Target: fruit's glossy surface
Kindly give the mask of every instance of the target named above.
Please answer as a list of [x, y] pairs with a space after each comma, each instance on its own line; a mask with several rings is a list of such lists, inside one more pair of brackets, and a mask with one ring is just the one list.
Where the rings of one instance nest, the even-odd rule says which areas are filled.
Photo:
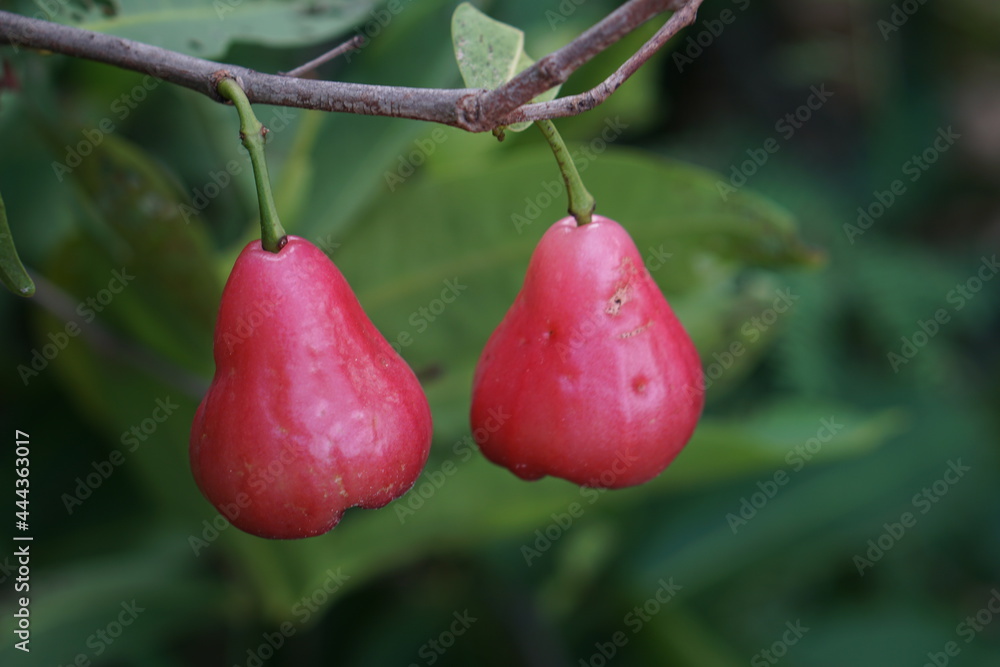
[[631, 237], [616, 221], [595, 215], [591, 223], [580, 227], [572, 217], [558, 221], [544, 234], [531, 258], [522, 290], [484, 348], [474, 376], [471, 424], [484, 456], [527, 480], [555, 476], [586, 486], [618, 488], [640, 484], [659, 474], [690, 440], [704, 404], [703, 374], [696, 349], [647, 270]]
[[406, 492], [418, 477], [428, 456], [432, 429], [430, 410], [417, 378], [368, 319], [344, 277], [325, 254], [305, 239], [292, 236], [278, 254], [262, 250], [259, 240], [249, 243], [237, 259], [223, 293], [214, 342], [216, 370], [213, 381], [194, 418], [190, 444], [190, 460], [195, 481], [206, 497], [236, 526], [249, 533], [268, 538], [299, 538], [321, 534], [336, 526], [344, 510], [351, 507], [378, 508]]

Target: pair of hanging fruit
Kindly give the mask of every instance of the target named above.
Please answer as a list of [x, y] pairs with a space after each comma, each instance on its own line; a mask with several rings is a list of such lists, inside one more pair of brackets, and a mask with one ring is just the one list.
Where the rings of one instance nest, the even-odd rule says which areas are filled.
[[[432, 432], [431, 412], [416, 376], [369, 320], [344, 277], [324, 253], [303, 238], [293, 237], [275, 254], [252, 241], [238, 257], [224, 291], [215, 332], [216, 374], [193, 422], [190, 452], [195, 481], [206, 496], [244, 531], [270, 538], [308, 537], [330, 531], [349, 507], [380, 508], [412, 487], [427, 460]], [[484, 348], [475, 374], [471, 415], [473, 430], [496, 414], [508, 415], [479, 446], [487, 458], [528, 480], [553, 475], [587, 487], [620, 488], [643, 483], [659, 474], [689, 440], [702, 409], [702, 369], [694, 346], [646, 268], [628, 233], [613, 220], [597, 216], [582, 226], [572, 216], [559, 221], [545, 233], [532, 256], [522, 290]]]
[[[378, 508], [403, 494], [415, 483], [428, 457], [432, 433], [431, 412], [416, 376], [371, 323], [346, 281], [330, 259], [305, 239], [285, 236], [274, 210], [264, 164], [260, 126], [236, 82], [222, 81], [220, 89], [240, 110], [242, 135], [253, 162], [261, 211], [262, 243], [251, 242], [238, 257], [224, 290], [214, 338], [216, 373], [196, 413], [191, 435], [190, 456], [195, 480], [206, 497], [240, 529], [268, 538], [309, 537], [331, 530], [349, 507]], [[471, 426], [489, 434], [479, 445], [485, 457], [528, 481], [552, 474], [587, 487], [620, 488], [644, 483], [659, 474], [689, 441], [703, 407], [703, 380], [697, 351], [646, 268], [628, 232], [612, 219], [592, 215], [594, 204], [550, 120], [537, 123], [554, 151], [565, 181], [572, 215], [554, 224], [543, 236], [531, 258], [522, 289], [485, 346], [474, 375]], [[514, 46], [524, 41], [465, 3], [456, 10], [453, 28], [460, 67], [470, 87], [495, 87], [496, 67], [478, 67], [471, 61], [477, 46], [508, 38]], [[526, 57], [513, 48], [509, 58], [522, 64]], [[495, 50], [485, 49], [479, 59], [490, 63]], [[496, 424], [496, 414], [510, 416]]]

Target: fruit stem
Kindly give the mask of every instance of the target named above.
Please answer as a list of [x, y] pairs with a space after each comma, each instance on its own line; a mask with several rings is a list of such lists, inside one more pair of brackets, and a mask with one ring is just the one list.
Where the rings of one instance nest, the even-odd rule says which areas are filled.
[[251, 160], [259, 205], [262, 248], [275, 254], [287, 243], [287, 237], [278, 217], [270, 185], [264, 153], [265, 137], [267, 130], [255, 116], [245, 92], [233, 78], [225, 77], [218, 80], [217, 89], [220, 95], [231, 102], [236, 108], [240, 118], [240, 135], [242, 143], [248, 152]]
[[534, 122], [547, 140], [558, 162], [566, 187], [569, 199], [568, 211], [577, 221], [579, 225], [590, 224], [596, 204], [595, 199], [586, 188], [563, 140], [551, 120], [543, 119]]

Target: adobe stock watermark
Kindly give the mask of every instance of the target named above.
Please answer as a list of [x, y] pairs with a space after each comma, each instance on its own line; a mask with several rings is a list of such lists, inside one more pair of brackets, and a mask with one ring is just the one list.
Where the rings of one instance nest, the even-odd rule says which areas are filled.
[[444, 460], [436, 470], [430, 471], [425, 470], [421, 477], [425, 480], [414, 485], [412, 489], [393, 504], [398, 519], [402, 525], [418, 511], [457, 473], [459, 464], [464, 463], [471, 459], [478, 445], [486, 441], [489, 435], [499, 430], [511, 415], [500, 408], [491, 408], [482, 426], [476, 428], [470, 436], [465, 436], [454, 442], [451, 449], [452, 455]]
[[385, 170], [384, 178], [390, 192], [394, 192], [397, 186], [401, 185], [412, 175], [416, 172], [417, 168], [425, 164], [427, 160], [436, 150], [438, 146], [446, 141], [448, 136], [444, 129], [440, 127], [435, 127], [426, 138], [419, 138], [413, 141], [413, 150], [397, 156], [397, 164], [394, 171]]
[[447, 279], [443, 281], [443, 286], [439, 297], [431, 300], [426, 306], [422, 306], [410, 314], [407, 321], [411, 329], [400, 331], [389, 343], [397, 353], [401, 353], [402, 349], [414, 343], [414, 336], [424, 333], [429, 327], [446, 309], [450, 304], [454, 303], [463, 292], [469, 287], [460, 283], [457, 276], [453, 279]]
[[328, 234], [320, 238], [318, 238], [314, 241], [315, 245], [327, 255], [332, 257], [342, 244], [333, 240], [335, 239], [332, 234]]
[[962, 464], [960, 459], [947, 461], [947, 466], [941, 477], [922, 489], [911, 498], [911, 507], [918, 512], [905, 511], [901, 514], [898, 521], [883, 523], [883, 532], [875, 538], [868, 540], [867, 549], [863, 554], [856, 554], [852, 561], [861, 577], [865, 576], [865, 571], [872, 568], [905, 536], [908, 531], [917, 525], [920, 516], [925, 515], [948, 494], [952, 487], [964, 478], [971, 468]]
[[787, 485], [791, 479], [791, 475], [800, 471], [822, 450], [823, 446], [831, 441], [845, 426], [837, 421], [834, 415], [820, 420], [820, 426], [815, 435], [787, 452], [784, 458], [785, 463], [789, 466], [790, 472], [783, 468], [778, 469], [769, 477], [755, 482], [758, 490], [747, 496], [741, 497], [739, 507], [735, 512], [726, 513], [725, 519], [734, 535], [738, 533], [739, 529], [745, 526], [777, 495], [781, 488]]
[[47, 336], [49, 342], [31, 351], [31, 360], [29, 364], [19, 364], [16, 369], [24, 385], [28, 386], [30, 380], [40, 375], [57, 356], [70, 344], [71, 340], [80, 335], [83, 330], [82, 326], [93, 322], [99, 313], [102, 313], [135, 277], [124, 267], [120, 270], [113, 270], [107, 286], [78, 304], [75, 311], [79, 319], [72, 319], [65, 323], [61, 331], [49, 332]]
[[[524, 228], [529, 226], [547, 209], [556, 201], [563, 201], [562, 196], [565, 192], [565, 185], [560, 179], [555, 178], [540, 182], [541, 190], [533, 197], [525, 197], [523, 211], [510, 214], [510, 220], [518, 234], [523, 232]], [[629, 125], [621, 120], [619, 115], [612, 119], [606, 118], [600, 135], [571, 152], [571, 156], [581, 175], [613, 143], [620, 138]]]
[[[777, 137], [772, 136], [763, 141], [761, 147], [746, 149], [748, 159], [738, 164], [731, 165], [728, 181], [716, 180], [716, 188], [723, 202], [727, 201], [730, 196], [746, 185], [753, 176], [768, 163], [772, 155], [778, 153], [782, 146]], [[787, 113], [775, 122], [774, 129], [784, 141], [788, 141], [813, 118], [815, 113], [824, 107], [834, 93], [826, 90], [826, 83], [816, 86], [811, 86], [809, 95], [803, 103]]]
[[790, 287], [775, 290], [775, 297], [770, 306], [744, 322], [739, 329], [741, 339], [731, 341], [728, 347], [720, 352], [713, 352], [713, 361], [704, 369], [704, 386], [695, 388], [699, 394], [706, 391], [734, 365], [737, 359], [745, 354], [751, 345], [757, 343], [767, 331], [773, 327], [780, 316], [790, 311], [802, 295], [792, 293]]
[[146, 100], [150, 93], [158, 87], [162, 80], [147, 74], [142, 80], [126, 93], [122, 94], [111, 103], [110, 108], [111, 115], [103, 117], [94, 127], [82, 130], [80, 140], [72, 145], [65, 145], [63, 162], [52, 161], [51, 166], [58, 181], [62, 182], [65, 176], [81, 165], [85, 159], [102, 143], [106, 135], [110, 134], [117, 129], [115, 121], [120, 123], [126, 120], [139, 104]]
[[180, 406], [172, 402], [171, 397], [156, 398], [150, 415], [120, 434], [120, 441], [124, 449], [113, 449], [105, 460], [91, 462], [92, 471], [85, 476], [75, 478], [76, 486], [72, 493], [62, 493], [61, 499], [69, 515], [94, 493], [126, 460], [126, 454], [134, 453], [148, 438], [154, 434], [161, 424], [168, 420]]
[[803, 626], [801, 620], [797, 619], [794, 623], [786, 620], [785, 629], [780, 638], [776, 640], [768, 647], [753, 655], [750, 662], [752, 667], [765, 667], [776, 664], [788, 654], [790, 647], [795, 646], [810, 628]]
[[629, 642], [632, 637], [636, 635], [683, 589], [682, 585], [674, 583], [673, 578], [667, 579], [662, 578], [657, 581], [658, 587], [646, 601], [636, 606], [623, 617], [622, 622], [624, 628], [631, 630], [631, 634], [626, 633], [625, 629], [616, 630], [606, 641], [594, 642], [595, 651], [589, 656], [578, 660], [579, 667], [606, 667], [614, 658]]
[[995, 253], [990, 257], [983, 256], [979, 267], [975, 273], [963, 282], [959, 283], [945, 295], [945, 302], [952, 306], [951, 310], [939, 307], [928, 319], [918, 319], [914, 331], [908, 336], [900, 336], [901, 345], [897, 350], [887, 352], [887, 360], [894, 373], [898, 373], [901, 367], [910, 363], [952, 319], [952, 314], [960, 311], [984, 288], [985, 284], [993, 279], [1000, 270], [1000, 264]]
[[990, 592], [990, 597], [976, 613], [968, 616], [962, 621], [957, 624], [954, 632], [963, 641], [963, 645], [954, 640], [947, 641], [940, 651], [927, 652], [927, 660], [921, 667], [945, 667], [951, 663], [951, 659], [960, 655], [964, 645], [968, 645], [993, 622], [1000, 613], [1000, 590], [993, 588]]
[[569, 504], [564, 511], [550, 514], [552, 521], [545, 526], [534, 531], [534, 541], [521, 545], [520, 552], [528, 567], [532, 566], [534, 561], [545, 553], [570, 530], [577, 520], [583, 517], [587, 509], [599, 500], [605, 494], [618, 478], [625, 474], [640, 459], [625, 452], [619, 452], [610, 465], [600, 476], [590, 481], [591, 486], [581, 486], [579, 492], [582, 498], [586, 500], [586, 504], [574, 501]]
[[[199, 215], [227, 188], [234, 182], [234, 178], [245, 171], [250, 163], [249, 155], [244, 149], [239, 159], [234, 158], [226, 162], [224, 169], [216, 170], [210, 170], [204, 183], [200, 186], [192, 189], [190, 203], [179, 203], [176, 208], [187, 224], [191, 222], [192, 218]], [[282, 132], [290, 126], [295, 114], [292, 109], [285, 107], [276, 107], [272, 112], [264, 126], [264, 133], [269, 134], [277, 134]]]
[[908, 192], [908, 183], [915, 183], [962, 137], [949, 126], [945, 128], [938, 128], [935, 137], [927, 147], [919, 153], [914, 153], [901, 167], [900, 171], [906, 179], [898, 178], [893, 180], [885, 190], [877, 190], [872, 193], [874, 199], [865, 206], [859, 206], [857, 210], [858, 215], [855, 224], [845, 223], [842, 228], [849, 242], [853, 245], [856, 239], [872, 227], [896, 202], [899, 198]]
[[77, 653], [67, 664], [83, 666], [90, 665], [92, 660], [101, 657], [124, 633], [127, 628], [133, 625], [145, 608], [138, 606], [137, 601], [134, 599], [129, 602], [123, 600], [120, 604], [121, 610], [115, 618], [102, 627], [98, 628], [86, 639], [85, 644], [90, 651]]
[[561, 0], [555, 11], [549, 9], [545, 11], [545, 17], [549, 24], [550, 30], [555, 30], [557, 26], [567, 21], [576, 11], [579, 7], [587, 2], [587, 0]]
[[[71, 4], [69, 0], [34, 0], [34, 4], [40, 9], [32, 15], [32, 18], [40, 20], [60, 22], [59, 17], [70, 8]], [[17, 42], [13, 41], [9, 43], [15, 54], [19, 53], [19, 46]]]
[[407, 667], [420, 667], [420, 665], [433, 665], [456, 643], [458, 638], [464, 635], [479, 618], [470, 615], [470, 610], [466, 609], [460, 613], [456, 611], [452, 613], [453, 619], [447, 628], [443, 630], [435, 637], [425, 642], [418, 650], [416, 655], [424, 661], [421, 663], [412, 662]]
[[[679, 46], [672, 54], [672, 60], [679, 73], [683, 73], [684, 69], [695, 62], [722, 34], [727, 26], [735, 22], [737, 14], [733, 9], [725, 8], [719, 14], [717, 19], [710, 19], [701, 24], [705, 27], [694, 35], [689, 35], [683, 45]], [[732, 0], [738, 11], [743, 13], [750, 5], [752, 0]]]
[[283, 622], [273, 631], [266, 631], [261, 634], [261, 642], [255, 647], [247, 648], [246, 658], [242, 665], [234, 663], [233, 667], [261, 667], [281, 649], [329, 600], [332, 596], [338, 592], [351, 577], [341, 572], [342, 568], [338, 567], [336, 571], [327, 569], [322, 583], [310, 594], [301, 598], [290, 609], [290, 615], [296, 621], [287, 620]]
[[893, 4], [888, 19], [883, 18], [878, 20], [876, 25], [884, 41], [888, 42], [889, 39], [892, 34], [899, 31], [909, 20], [914, 15], [925, 5], [928, 0], [905, 0]]

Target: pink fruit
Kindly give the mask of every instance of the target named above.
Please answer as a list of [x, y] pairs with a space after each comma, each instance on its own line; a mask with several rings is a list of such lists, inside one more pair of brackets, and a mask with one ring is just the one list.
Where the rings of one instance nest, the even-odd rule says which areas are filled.
[[531, 258], [522, 290], [484, 348], [474, 376], [471, 423], [485, 457], [530, 481], [550, 474], [588, 487], [619, 488], [640, 484], [658, 475], [678, 454], [693, 434], [704, 402], [703, 374], [696, 349], [646, 268], [632, 238], [616, 221], [595, 215], [592, 222], [579, 227], [572, 216], [558, 221], [544, 234]]
[[247, 245], [237, 259], [223, 293], [213, 344], [217, 372], [194, 418], [190, 443], [190, 460], [195, 481], [205, 496], [235, 525], [248, 533], [269, 538], [299, 538], [323, 534], [335, 526], [348, 507], [378, 508], [406, 492], [416, 480], [428, 456], [432, 429], [430, 410], [417, 378], [369, 320], [342, 274], [321, 251], [305, 239], [292, 236], [278, 254], [265, 251], [258, 240]]

